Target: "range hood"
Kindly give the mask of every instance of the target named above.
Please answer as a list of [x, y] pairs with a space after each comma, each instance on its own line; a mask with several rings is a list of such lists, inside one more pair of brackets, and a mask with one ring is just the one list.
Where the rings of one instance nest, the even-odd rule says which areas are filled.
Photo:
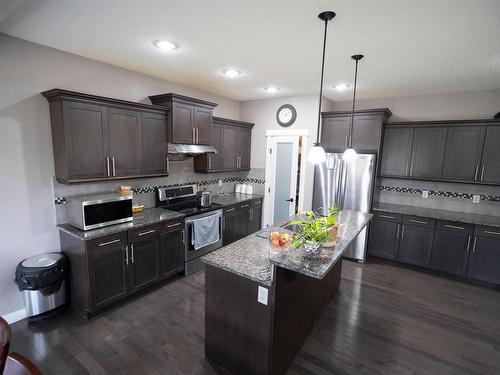
[[168, 151], [167, 151], [169, 155], [197, 155], [209, 153], [217, 153], [217, 151], [214, 147], [210, 145], [188, 144], [177, 144], [169, 143], [168, 146]]

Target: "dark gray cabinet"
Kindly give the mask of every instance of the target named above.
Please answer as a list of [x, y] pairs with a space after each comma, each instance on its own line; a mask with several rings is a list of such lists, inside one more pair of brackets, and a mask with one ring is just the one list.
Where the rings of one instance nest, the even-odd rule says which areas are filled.
[[384, 213], [380, 213], [376, 212], [370, 224], [370, 231], [368, 247], [368, 254], [391, 260], [396, 259], [397, 250], [399, 243], [399, 236], [402, 218], [400, 214]]
[[489, 183], [500, 184], [500, 126], [494, 126], [488, 125], [486, 132], [486, 138], [485, 138], [481, 169], [479, 176], [479, 181]]
[[485, 133], [485, 126], [457, 126], [449, 128], [447, 140], [443, 173], [442, 177], [447, 180], [468, 181], [475, 181], [479, 178], [481, 158], [483, 148]]
[[251, 129], [239, 127], [237, 127], [236, 136], [236, 153], [237, 169], [242, 170], [250, 170], [251, 145]]
[[321, 135], [321, 143], [324, 148], [329, 151], [334, 152], [341, 152], [346, 149], [348, 141], [348, 137], [350, 124], [350, 118], [346, 116], [342, 117], [327, 117], [323, 115]]
[[456, 275], [465, 276], [467, 268], [471, 246], [473, 227], [472, 225], [456, 222], [441, 221], [437, 220], [434, 237], [431, 261], [430, 268], [440, 271]]
[[237, 240], [236, 229], [237, 214], [237, 210], [236, 206], [232, 206], [234, 207], [229, 207], [224, 209], [223, 214], [223, 246], [229, 245], [231, 243]]
[[256, 232], [260, 230], [262, 226], [262, 201], [261, 200], [257, 201], [253, 201], [250, 209], [249, 230], [249, 234], [255, 233]]
[[433, 242], [435, 221], [434, 219], [425, 218], [410, 216], [404, 216], [401, 229], [401, 233], [397, 255], [397, 260], [400, 262], [423, 267], [429, 267]]
[[218, 104], [198, 99], [171, 93], [157, 95], [148, 97], [154, 105], [162, 106], [169, 109], [168, 116], [168, 142], [183, 144], [209, 144], [213, 110]]
[[408, 175], [411, 156], [414, 129], [410, 127], [403, 127], [399, 128], [386, 128], [384, 131], [384, 136], [381, 159], [380, 175], [392, 177], [400, 177]]
[[419, 128], [415, 128], [414, 132], [409, 177], [427, 178], [441, 178], [444, 160], [445, 150], [448, 128], [444, 127], [421, 127]]
[[160, 279], [164, 279], [169, 277], [182, 271], [184, 265], [185, 243], [184, 220], [173, 222], [171, 222], [166, 225], [166, 229], [161, 236], [161, 244], [159, 257], [160, 263]]
[[159, 254], [161, 250], [161, 226], [154, 226], [136, 230], [132, 230], [128, 232], [129, 252], [128, 263], [130, 271], [130, 293], [135, 293], [155, 283], [159, 280]]
[[476, 226], [474, 233], [473, 243], [467, 272], [467, 276], [472, 279], [500, 285], [500, 229], [496, 228], [481, 226]]
[[223, 245], [225, 246], [231, 243], [249, 235], [261, 229], [262, 203], [262, 199], [259, 199], [246, 202], [229, 207], [224, 208], [223, 233]]
[[237, 169], [236, 142], [237, 128], [230, 126], [224, 126], [223, 133], [222, 146], [223, 150], [222, 157], [222, 168], [225, 170]]
[[143, 112], [142, 115], [142, 154], [141, 175], [166, 175], [168, 172], [166, 164], [167, 150], [167, 138], [166, 115], [162, 114]]

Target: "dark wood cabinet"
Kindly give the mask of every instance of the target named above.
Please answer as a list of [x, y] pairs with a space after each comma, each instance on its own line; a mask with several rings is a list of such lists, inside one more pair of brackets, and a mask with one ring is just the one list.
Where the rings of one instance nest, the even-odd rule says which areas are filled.
[[[359, 110], [355, 111], [352, 134], [352, 147], [359, 152], [378, 152], [381, 145], [382, 129], [383, 123], [393, 114], [386, 108], [374, 109]], [[321, 143], [325, 150], [332, 152], [343, 152], [347, 147], [349, 131], [351, 120], [351, 111], [335, 111], [333, 112], [322, 112], [322, 122]]]
[[92, 313], [98, 310], [124, 298], [129, 295], [129, 282], [127, 262], [127, 240], [126, 233], [115, 236], [110, 236], [91, 241], [87, 245], [89, 288], [89, 300], [88, 312]]
[[168, 115], [168, 142], [182, 144], [210, 144], [210, 133], [212, 122], [212, 113], [217, 104], [202, 100], [171, 93], [157, 95], [148, 97], [154, 105], [162, 106], [169, 110]]
[[234, 207], [229, 207], [224, 209], [223, 214], [224, 215], [223, 220], [223, 247], [237, 240], [236, 233], [236, 218], [237, 210], [236, 206], [232, 206]]
[[397, 260], [400, 262], [423, 267], [429, 267], [431, 258], [431, 254], [433, 243], [435, 220], [433, 219], [410, 216], [404, 216], [401, 229], [401, 233], [397, 255]]
[[246, 202], [229, 207], [224, 208], [223, 245], [225, 246], [231, 243], [249, 235], [261, 229], [262, 205], [262, 199], [259, 199]]
[[384, 136], [381, 159], [380, 174], [381, 176], [398, 177], [407, 176], [409, 172], [409, 167], [410, 163], [414, 129], [410, 127], [399, 127], [391, 128], [387, 127], [384, 131]]
[[249, 170], [250, 166], [251, 142], [251, 131], [254, 124], [240, 121], [233, 120], [217, 117], [213, 117], [212, 127], [210, 135], [210, 144], [216, 148], [218, 152], [217, 154], [207, 154], [196, 156], [194, 162], [194, 168], [196, 173], [205, 173], [226, 171]]
[[182, 271], [184, 265], [185, 243], [184, 220], [173, 222], [167, 224], [165, 232], [161, 235], [160, 262], [160, 278], [163, 279], [167, 278]]
[[43, 93], [49, 102], [51, 114], [51, 122], [56, 178], [60, 182], [64, 183], [167, 175], [165, 153], [159, 148], [165, 148], [167, 124], [164, 108], [155, 106], [55, 89]]
[[469, 181], [475, 181], [479, 178], [481, 158], [486, 130], [485, 126], [458, 126], [449, 128], [448, 132], [443, 173], [443, 178], [448, 180]]
[[465, 276], [469, 257], [469, 253], [471, 246], [471, 240], [473, 229], [472, 225], [457, 222], [437, 221], [434, 236], [432, 254], [430, 268], [440, 271], [456, 275]]
[[429, 178], [441, 178], [443, 166], [448, 128], [440, 127], [423, 127], [414, 129], [413, 141], [409, 177]]
[[473, 243], [467, 272], [467, 276], [472, 279], [500, 285], [500, 229], [496, 228], [481, 226], [476, 226], [474, 233]]
[[376, 212], [370, 224], [370, 232], [368, 244], [368, 254], [391, 260], [396, 259], [397, 250], [399, 243], [399, 236], [401, 225], [401, 220], [402, 218], [400, 214], [384, 213], [380, 213]]
[[500, 126], [488, 126], [486, 132], [486, 136], [484, 144], [484, 148], [482, 157], [481, 170], [479, 176], [479, 181], [496, 184], [500, 184]]
[[262, 201], [260, 200], [258, 201], [252, 202], [252, 204], [250, 210], [249, 230], [249, 234], [255, 233], [256, 232], [260, 230], [262, 226]]

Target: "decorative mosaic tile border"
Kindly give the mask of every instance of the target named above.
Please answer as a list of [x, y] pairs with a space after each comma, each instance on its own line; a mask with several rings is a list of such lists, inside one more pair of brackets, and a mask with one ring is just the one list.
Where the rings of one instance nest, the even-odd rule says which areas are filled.
[[[444, 197], [460, 198], [465, 199], [472, 199], [474, 194], [470, 193], [463, 193], [444, 191], [432, 190], [428, 190], [428, 195]], [[412, 188], [401, 187], [389, 186], [379, 186], [379, 190], [383, 191], [396, 192], [415, 194], [421, 194], [424, 189]], [[486, 201], [500, 202], [500, 196], [480, 195], [480, 199]]]
[[[210, 180], [206, 180], [190, 182], [186, 182], [173, 184], [162, 185], [137, 188], [132, 188], [131, 190], [134, 195], [138, 194], [149, 193], [155, 192], [158, 188], [168, 187], [172, 187], [185, 185], [189, 185], [198, 183], [204, 186], [218, 184], [219, 179], [214, 179]], [[260, 179], [240, 177], [232, 177], [228, 178], [223, 178], [222, 181], [223, 183], [238, 182], [258, 184], [265, 184], [265, 179]], [[67, 203], [65, 197], [56, 197], [54, 201], [55, 205], [63, 204]]]

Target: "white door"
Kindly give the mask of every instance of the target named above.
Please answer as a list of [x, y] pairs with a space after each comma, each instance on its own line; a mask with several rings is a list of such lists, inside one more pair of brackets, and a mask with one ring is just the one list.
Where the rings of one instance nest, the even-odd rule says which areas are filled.
[[[267, 138], [266, 179], [266, 193], [264, 222], [264, 226], [268, 226], [282, 222], [290, 216], [295, 214], [297, 207], [301, 208], [301, 191], [300, 186], [304, 177], [298, 175], [300, 145], [305, 143], [304, 140], [300, 143], [300, 135], [274, 135]], [[300, 168], [303, 174], [304, 168]]]

